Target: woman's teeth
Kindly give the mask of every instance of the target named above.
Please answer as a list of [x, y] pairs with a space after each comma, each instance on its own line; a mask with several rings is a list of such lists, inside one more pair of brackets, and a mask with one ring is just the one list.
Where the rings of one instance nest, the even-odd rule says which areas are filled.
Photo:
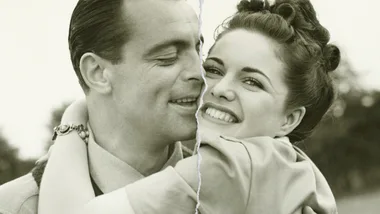
[[235, 117], [230, 114], [226, 112], [221, 111], [210, 107], [206, 109], [205, 113], [211, 117], [217, 119], [230, 123], [234, 123], [238, 120]]

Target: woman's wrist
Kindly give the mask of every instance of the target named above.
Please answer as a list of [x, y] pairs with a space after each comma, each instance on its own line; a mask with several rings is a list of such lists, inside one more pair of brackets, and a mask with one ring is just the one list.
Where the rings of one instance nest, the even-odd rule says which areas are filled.
[[88, 143], [89, 133], [89, 132], [86, 127], [82, 124], [62, 124], [54, 128], [54, 135], [52, 141], [56, 140], [56, 138], [60, 136], [73, 135], [73, 134], [77, 135], [86, 143]]

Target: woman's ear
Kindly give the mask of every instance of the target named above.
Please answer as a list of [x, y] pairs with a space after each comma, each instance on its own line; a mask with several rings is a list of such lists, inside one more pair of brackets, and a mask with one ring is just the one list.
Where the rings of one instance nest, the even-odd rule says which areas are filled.
[[293, 110], [286, 114], [285, 119], [282, 125], [281, 126], [280, 133], [276, 136], [285, 136], [292, 132], [301, 122], [304, 117], [306, 112], [306, 108], [304, 107], [300, 107]]
[[90, 91], [95, 91], [101, 94], [106, 94], [111, 92], [112, 91], [112, 87], [110, 79], [108, 78], [107, 71], [107, 64], [106, 60], [105, 60], [93, 53], [86, 53], [81, 57], [80, 62], [80, 70], [83, 78], [88, 87], [89, 87]]

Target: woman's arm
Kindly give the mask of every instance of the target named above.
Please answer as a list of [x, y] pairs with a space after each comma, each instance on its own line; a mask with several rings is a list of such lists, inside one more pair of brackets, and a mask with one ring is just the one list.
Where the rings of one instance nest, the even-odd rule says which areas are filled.
[[[248, 197], [250, 177], [249, 157], [243, 145], [222, 140], [216, 135], [210, 135], [203, 139], [212, 143], [203, 143], [200, 149], [201, 161], [200, 174], [201, 172], [201, 179], [200, 202], [199, 213], [244, 213]], [[198, 160], [199, 156], [195, 155], [178, 162], [174, 168], [169, 167], [163, 171], [157, 173], [127, 186], [126, 190], [129, 202], [132, 206], [136, 214], [145, 213], [159, 213], [174, 214], [179, 213], [190, 214], [194, 214], [197, 202], [198, 176]], [[246, 163], [239, 166], [240, 163]]]
[[[255, 151], [266, 154], [257, 154], [253, 159], [259, 163], [251, 166], [250, 153], [245, 145], [239, 141], [216, 136], [203, 138], [207, 142], [204, 142], [200, 149], [200, 154], [202, 158], [200, 170], [201, 176], [200, 205], [199, 213], [245, 213], [253, 210], [258, 213], [301, 213], [301, 207], [303, 214], [314, 214], [313, 210], [309, 207], [304, 207], [300, 202], [299, 209], [291, 211], [284, 206], [284, 202], [295, 203], [287, 198], [281, 198], [284, 194], [275, 190], [284, 188], [284, 184], [286, 192], [286, 181], [281, 179], [282, 170], [275, 165], [271, 164], [271, 147], [264, 144], [266, 143], [271, 144], [270, 140], [262, 139], [258, 139], [263, 147], [258, 146]], [[193, 156], [180, 161], [174, 168], [168, 168], [161, 172], [155, 174], [126, 187], [129, 202], [134, 209], [136, 214], [145, 213], [165, 213], [169, 214], [182, 213], [194, 214], [197, 199], [196, 192], [198, 187], [197, 156]], [[270, 181], [274, 181], [268, 187], [266, 180], [259, 180], [264, 177]], [[271, 175], [275, 177], [268, 177], [266, 171], [277, 171]], [[263, 183], [256, 183], [256, 178]], [[297, 194], [297, 192], [292, 191], [292, 194]], [[259, 168], [256, 173], [255, 167]]]
[[[42, 180], [40, 189], [38, 210], [40, 214], [49, 214], [53, 213], [58, 214], [66, 214], [73, 213], [72, 210], [82, 206], [95, 197], [89, 175], [87, 152], [87, 146], [75, 130], [68, 134], [63, 136], [58, 136], [54, 144], [54, 149], [50, 150], [49, 158]], [[84, 100], [76, 101], [67, 108], [62, 118], [62, 124], [81, 124], [86, 125], [87, 121], [87, 108]]]
[[[59, 136], [50, 155], [48, 164], [42, 181], [39, 206], [41, 214], [54, 213], [64, 214], [73, 213], [89, 214], [104, 213], [116, 214], [120, 213], [185, 213], [194, 214], [197, 198], [196, 193], [198, 181], [197, 170], [197, 156], [190, 157], [179, 162], [175, 168], [170, 167], [165, 170], [150, 176], [113, 192], [95, 198], [90, 181], [87, 163], [86, 147], [78, 135], [74, 132], [64, 136]], [[222, 194], [224, 200], [216, 200], [221, 204], [228, 205], [224, 201], [238, 200], [233, 187], [238, 184], [236, 180], [233, 185], [231, 181], [239, 175], [230, 177], [229, 173], [236, 174], [232, 172], [234, 167], [222, 163], [223, 161], [232, 162], [229, 157], [225, 157], [213, 148], [207, 148], [205, 146], [201, 148], [201, 153], [204, 155], [202, 163], [202, 176], [203, 184], [201, 192], [201, 200], [206, 203], [206, 199], [211, 198], [218, 199]], [[207, 203], [208, 207], [203, 205], [200, 210], [206, 212], [204, 207], [209, 211], [214, 209], [219, 205]], [[225, 198], [227, 193], [229, 194], [229, 199]], [[70, 112], [68, 108], [65, 113]], [[83, 124], [83, 121], [76, 122]], [[220, 189], [221, 184], [224, 188]]]
[[[170, 167], [162, 171], [113, 192], [95, 198], [89, 177], [86, 148], [82, 140], [76, 133], [58, 137], [50, 158], [43, 180], [40, 195], [39, 210], [42, 214], [47, 213], [72, 214], [70, 213], [91, 214], [104, 213], [117, 214], [128, 213], [132, 214], [147, 213], [185, 213], [194, 214], [197, 200], [198, 175], [197, 156], [193, 156], [180, 161], [174, 168]], [[200, 197], [201, 202], [200, 213], [239, 213], [244, 212], [249, 188], [250, 168], [243, 167], [235, 164], [241, 163], [248, 158], [244, 147], [237, 145], [232, 146], [232, 143], [221, 142], [216, 138], [205, 138], [211, 143], [201, 146], [200, 153], [202, 157], [201, 167], [202, 183]], [[84, 124], [83, 120], [77, 123]]]

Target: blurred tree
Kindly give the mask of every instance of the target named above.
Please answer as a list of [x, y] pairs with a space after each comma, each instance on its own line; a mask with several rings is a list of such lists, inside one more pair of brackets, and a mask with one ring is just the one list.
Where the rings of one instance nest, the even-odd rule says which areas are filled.
[[18, 150], [10, 145], [9, 144], [5, 137], [0, 133], [0, 185], [4, 183], [14, 179], [20, 176], [25, 174], [31, 170], [34, 165], [35, 160], [20, 160], [18, 156]]
[[[36, 160], [23, 160], [19, 159], [18, 154], [18, 150], [10, 145], [9, 144], [4, 136], [0, 132], [0, 185], [4, 183], [14, 179], [28, 173], [34, 166]], [[64, 111], [71, 102], [66, 102], [61, 105], [53, 110], [51, 114], [51, 118], [47, 126], [53, 135], [53, 128], [59, 124]], [[46, 144], [45, 150], [47, 151], [52, 142], [50, 137]]]
[[305, 141], [298, 144], [311, 158], [320, 169], [325, 176], [331, 186], [336, 197], [354, 194], [380, 187], [380, 159], [378, 158], [380, 154], [380, 92], [376, 91], [366, 91], [361, 88], [357, 81], [358, 75], [353, 71], [348, 63], [343, 61], [337, 72], [334, 72], [333, 77], [337, 85], [338, 93], [338, 98], [324, 119], [310, 138]]

